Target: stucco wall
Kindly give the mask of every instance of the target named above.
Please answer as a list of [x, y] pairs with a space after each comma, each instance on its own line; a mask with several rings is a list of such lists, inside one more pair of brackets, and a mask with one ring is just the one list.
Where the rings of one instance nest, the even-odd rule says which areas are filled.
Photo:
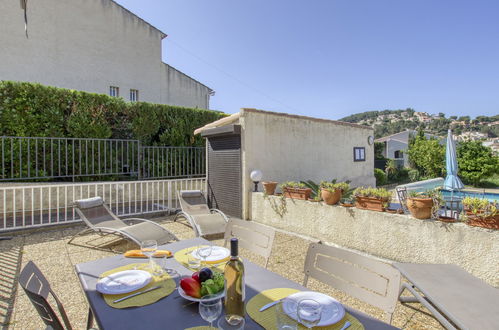
[[409, 216], [370, 211], [298, 200], [286, 199], [286, 212], [281, 218], [274, 210], [271, 204], [280, 205], [280, 197], [272, 196], [265, 198], [262, 193], [251, 193], [252, 220], [271, 226], [311, 237], [322, 241], [365, 252], [372, 255], [401, 262], [426, 263], [451, 263], [457, 265], [494, 286], [499, 288], [499, 232], [469, 226], [463, 223], [449, 224], [431, 220], [418, 220]]
[[163, 63], [162, 70], [162, 75], [161, 86], [162, 90], [161, 94], [162, 96], [161, 103], [175, 105], [179, 105], [187, 107], [209, 109], [209, 96], [210, 90], [205, 86], [199, 83], [188, 76], [167, 64]]
[[[164, 103], [163, 100], [174, 101], [173, 105], [189, 106], [202, 103], [206, 109], [206, 94], [199, 100], [186, 102], [184, 97], [176, 98], [161, 94], [167, 90], [162, 85], [165, 81], [165, 72], [161, 57], [161, 41], [164, 34], [110, 0], [76, 0], [64, 1], [56, 0], [28, 1], [28, 24], [29, 38], [25, 38], [23, 11], [18, 0], [0, 0], [0, 80], [7, 80], [37, 82], [42, 84], [109, 95], [109, 86], [117, 86], [120, 90], [120, 96], [129, 101], [130, 88], [139, 90], [139, 100], [156, 103]], [[191, 84], [181, 85], [190, 88], [197, 84], [193, 79]], [[177, 87], [173, 90], [178, 94], [182, 87]]]
[[[373, 175], [374, 161], [374, 146], [368, 144], [368, 137], [373, 134], [373, 130], [369, 128], [324, 120], [242, 109], [240, 120], [242, 131], [243, 215], [246, 218], [250, 217], [249, 195], [253, 187], [249, 174], [253, 169], [259, 169], [263, 172], [264, 180], [281, 182], [288, 181], [312, 180], [318, 182], [325, 180], [329, 181], [335, 178], [341, 181], [351, 180], [353, 185], [358, 185], [375, 186], [375, 179]], [[366, 161], [360, 162], [353, 162], [353, 147], [365, 147]]]

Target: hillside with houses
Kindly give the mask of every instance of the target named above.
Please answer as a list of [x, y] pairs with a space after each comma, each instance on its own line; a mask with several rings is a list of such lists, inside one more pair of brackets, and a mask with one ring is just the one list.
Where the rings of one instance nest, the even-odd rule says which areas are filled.
[[455, 136], [459, 141], [478, 140], [493, 144], [499, 137], [499, 115], [491, 116], [479, 116], [472, 118], [469, 116], [454, 116], [446, 117], [444, 113], [434, 114], [430, 114], [426, 112], [419, 112], [409, 108], [404, 110], [393, 110], [369, 111], [348, 116], [339, 120], [370, 126], [374, 127], [375, 133], [375, 137], [379, 138], [406, 130], [417, 130], [422, 129], [427, 133], [439, 136], [445, 136], [448, 129], [452, 129]]

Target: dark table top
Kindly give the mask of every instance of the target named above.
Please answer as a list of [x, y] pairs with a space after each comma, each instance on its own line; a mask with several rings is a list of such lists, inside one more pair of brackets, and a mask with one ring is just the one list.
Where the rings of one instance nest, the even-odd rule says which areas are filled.
[[423, 293], [426, 298], [459, 327], [463, 329], [497, 329], [499, 326], [499, 290], [487, 284], [481, 280], [475, 277], [456, 265], [448, 264], [425, 264], [403, 263], [395, 263], [394, 266], [417, 288]]
[[[132, 263], [136, 263], [138, 259], [126, 258], [121, 255], [115, 256], [76, 265], [76, 271], [96, 320], [101, 329], [183, 329], [196, 326], [209, 325], [198, 315], [198, 303], [184, 306], [188, 301], [180, 297], [177, 291], [154, 303], [146, 306], [122, 309], [116, 309], [107, 305], [100, 293], [96, 291], [96, 283], [100, 274], [108, 270]], [[300, 290], [307, 290], [306, 288], [293, 282], [244, 259], [246, 288], [246, 302], [261, 291], [273, 288], [294, 288]], [[387, 324], [346, 306], [347, 311], [363, 323], [365, 329], [397, 329]], [[162, 246], [161, 249], [167, 249], [173, 252], [192, 246], [198, 245], [208, 242], [201, 238], [180, 241]], [[173, 257], [167, 260], [167, 267], [175, 270], [181, 275], [190, 275], [192, 272], [179, 263]], [[261, 327], [246, 314], [246, 329], [261, 329]], [[180, 279], [176, 278], [177, 286]]]

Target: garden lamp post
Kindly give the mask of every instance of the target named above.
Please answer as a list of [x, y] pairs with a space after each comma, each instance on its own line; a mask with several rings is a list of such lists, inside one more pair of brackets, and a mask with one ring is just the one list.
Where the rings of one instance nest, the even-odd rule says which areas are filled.
[[250, 173], [250, 177], [254, 184], [254, 192], [257, 192], [258, 190], [258, 184], [261, 180], [263, 176], [263, 173], [259, 170], [254, 170]]

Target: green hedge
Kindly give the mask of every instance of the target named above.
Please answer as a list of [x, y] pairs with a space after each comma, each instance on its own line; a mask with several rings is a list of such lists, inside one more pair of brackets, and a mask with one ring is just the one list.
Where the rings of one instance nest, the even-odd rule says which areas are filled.
[[203, 146], [203, 139], [199, 136], [192, 135], [195, 129], [225, 116], [226, 114], [215, 111], [149, 103], [145, 102], [127, 102], [120, 98], [116, 98], [105, 95], [45, 86], [40, 84], [22, 82], [0, 81], [0, 135], [11, 136], [67, 137], [139, 139], [145, 145], [196, 146]]

